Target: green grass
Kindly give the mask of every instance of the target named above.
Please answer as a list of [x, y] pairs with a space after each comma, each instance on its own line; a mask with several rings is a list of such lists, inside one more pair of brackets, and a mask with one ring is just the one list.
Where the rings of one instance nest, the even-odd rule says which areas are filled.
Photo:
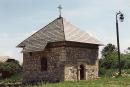
[[96, 80], [82, 81], [68, 82], [55, 83], [53, 84], [51, 83], [50, 85], [49, 83], [37, 86], [26, 86], [29, 87], [130, 87], [130, 77], [125, 77], [111, 78], [106, 78], [104, 77]]
[[20, 74], [16, 74], [12, 76], [9, 78], [5, 78], [7, 79], [0, 80], [0, 83], [15, 83], [23, 81], [22, 80], [22, 78]]
[[[111, 78], [110, 77], [112, 76], [105, 76], [103, 77], [102, 77], [96, 80], [82, 81], [68, 81], [57, 83], [50, 83], [44, 84], [37, 86], [39, 85], [33, 86], [25, 86], [28, 87], [130, 87], [130, 76], [125, 77]], [[18, 83], [22, 81], [22, 79], [21, 75], [15, 75], [10, 78], [2, 80], [0, 80], [0, 83], [6, 83], [4, 84], [9, 83]]]

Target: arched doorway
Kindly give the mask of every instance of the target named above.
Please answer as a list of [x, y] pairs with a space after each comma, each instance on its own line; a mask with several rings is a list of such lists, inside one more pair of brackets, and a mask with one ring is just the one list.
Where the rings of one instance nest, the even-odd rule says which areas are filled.
[[84, 80], [85, 77], [83, 76], [85, 76], [84, 71], [84, 65], [80, 65], [80, 80]]

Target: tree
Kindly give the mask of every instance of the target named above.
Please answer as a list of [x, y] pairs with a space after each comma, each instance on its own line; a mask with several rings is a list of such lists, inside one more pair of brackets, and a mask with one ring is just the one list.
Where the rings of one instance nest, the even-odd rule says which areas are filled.
[[130, 47], [128, 47], [126, 51], [125, 49], [125, 53], [122, 54], [122, 59], [125, 63], [124, 62], [124, 67], [125, 69], [129, 69], [130, 67]]
[[102, 57], [105, 58], [110, 54], [110, 53], [115, 52], [117, 51], [115, 47], [116, 46], [110, 43], [108, 44], [106, 44], [108, 45], [104, 47], [101, 53], [102, 53]]
[[7, 77], [8, 77], [14, 74], [18, 73], [22, 71], [22, 69], [18, 61], [16, 60], [12, 60], [14, 61], [7, 61], [3, 63], [0, 63], [0, 69], [4, 74], [5, 72], [9, 74], [4, 76]]
[[126, 53], [129, 53], [130, 55], [130, 47], [128, 47]]
[[[105, 75], [109, 72], [110, 74], [109, 70], [113, 72], [114, 72], [116, 71], [113, 71], [117, 69], [119, 65], [118, 60], [117, 50], [115, 46], [116, 45], [111, 44], [107, 44], [103, 49], [102, 52], [101, 50], [102, 55], [99, 61], [99, 74], [101, 75]], [[126, 49], [124, 53], [121, 53], [121, 62], [120, 65], [121, 63], [121, 68], [124, 69], [130, 69], [130, 47], [128, 47], [127, 51]]]
[[113, 67], [113, 68], [117, 67], [117, 50], [115, 46], [116, 45], [111, 44], [107, 44], [107, 46], [105, 46], [101, 52], [102, 54], [102, 58], [100, 60], [100, 67], [105, 67], [103, 68], [109, 69]]
[[128, 50], [130, 50], [130, 47], [128, 47]]

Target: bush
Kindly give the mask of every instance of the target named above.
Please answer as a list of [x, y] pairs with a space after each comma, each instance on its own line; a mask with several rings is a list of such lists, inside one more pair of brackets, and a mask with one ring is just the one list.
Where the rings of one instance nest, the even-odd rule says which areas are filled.
[[0, 69], [3, 75], [1, 76], [4, 78], [11, 77], [9, 76], [13, 75], [17, 73], [20, 73], [22, 71], [22, 67], [20, 65], [18, 61], [14, 60], [14, 61], [5, 62], [0, 64]]
[[104, 76], [105, 75], [107, 70], [104, 68], [99, 68], [99, 76]]

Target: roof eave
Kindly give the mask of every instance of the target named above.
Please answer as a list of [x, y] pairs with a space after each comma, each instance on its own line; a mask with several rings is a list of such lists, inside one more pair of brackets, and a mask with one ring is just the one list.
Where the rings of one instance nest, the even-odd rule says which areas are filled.
[[26, 46], [24, 45], [20, 45], [20, 44], [15, 47], [20, 48], [24, 48]]

